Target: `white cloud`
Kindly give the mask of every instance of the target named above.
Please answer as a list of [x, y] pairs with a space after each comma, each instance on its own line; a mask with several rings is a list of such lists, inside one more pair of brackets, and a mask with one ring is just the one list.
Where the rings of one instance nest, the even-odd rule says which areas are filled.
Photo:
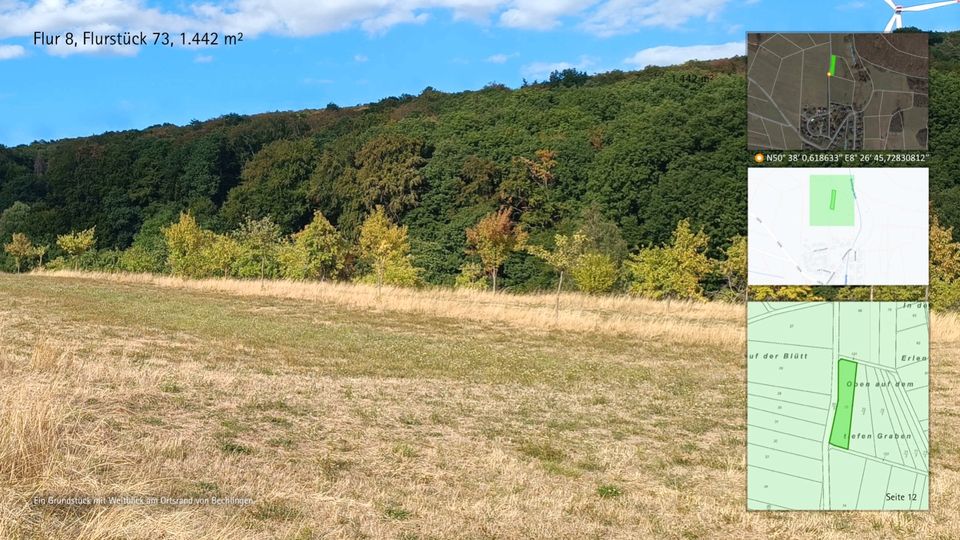
[[630, 0], [608, 0], [592, 13], [588, 17], [581, 25], [588, 32], [605, 37], [614, 35], [634, 33], [646, 27], [655, 27], [678, 28], [692, 19], [702, 18], [712, 22], [730, 0], [650, 0], [646, 1]]
[[511, 6], [500, 14], [499, 21], [504, 26], [514, 28], [545, 30], [558, 26], [560, 17], [567, 17], [576, 15], [592, 5], [597, 4], [596, 0], [516, 0], [509, 5]]
[[489, 63], [500, 64], [506, 63], [508, 61], [512, 58], [518, 56], [518, 53], [507, 54], [501, 53], [497, 53], [499, 54], [494, 54], [486, 58], [485, 61]]
[[0, 7], [0, 39], [11, 37], [32, 37], [35, 31], [53, 32], [72, 31], [78, 28], [109, 32], [115, 32], [125, 30], [139, 30], [150, 31], [164, 29], [172, 31], [193, 27], [191, 17], [161, 11], [154, 8], [149, 8], [140, 0], [127, 1], [117, 0], [40, 0], [32, 3], [18, 2]]
[[[151, 32], [165, 31], [175, 35], [181, 32], [214, 31], [229, 33], [241, 32], [251, 38], [261, 34], [269, 34], [298, 37], [329, 33], [358, 27], [370, 34], [380, 34], [397, 25], [425, 23], [437, 10], [452, 13], [454, 20], [468, 20], [484, 24], [493, 22], [504, 27], [533, 30], [549, 30], [577, 18], [581, 29], [588, 33], [604, 36], [637, 32], [646, 27], [678, 27], [693, 19], [713, 20], [732, 0], [372, 0], [187, 0], [163, 5], [145, 0], [0, 0], [0, 39], [19, 37], [32, 38], [34, 31], [56, 33], [84, 30], [112, 33], [126, 30]], [[136, 48], [111, 48], [102, 52], [136, 54]], [[88, 51], [49, 50], [60, 55]]]
[[369, 60], [367, 56], [360, 54], [355, 54], [353, 58], [355, 62], [361, 63], [365, 63]]
[[536, 62], [523, 66], [522, 72], [525, 77], [538, 78], [545, 78], [555, 71], [561, 71], [569, 69], [585, 70], [594, 64], [594, 60], [586, 56], [581, 56], [578, 62], [574, 63], [570, 62]]
[[731, 57], [745, 54], [745, 46], [743, 41], [737, 41], [716, 45], [666, 46], [661, 46], [644, 49], [625, 59], [624, 63], [643, 68], [652, 65], [663, 66], [680, 64], [690, 60], [708, 60]]
[[209, 63], [213, 61], [214, 57], [211, 55], [199, 55], [195, 57], [194, 62], [197, 63]]
[[25, 54], [25, 48], [19, 45], [0, 45], [0, 60], [7, 60], [20, 57]]

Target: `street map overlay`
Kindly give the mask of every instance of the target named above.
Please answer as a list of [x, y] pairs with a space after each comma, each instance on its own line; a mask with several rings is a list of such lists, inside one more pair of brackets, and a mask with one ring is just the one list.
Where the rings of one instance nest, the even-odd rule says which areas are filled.
[[929, 503], [929, 371], [929, 312], [927, 303], [877, 302], [817, 302], [813, 303], [750, 302], [748, 308], [747, 417], [747, 505], [749, 510], [927, 510]]
[[834, 34], [784, 33], [749, 33], [748, 41], [748, 145], [751, 150], [800, 150], [823, 151], [862, 150], [926, 150], [928, 141], [928, 36], [924, 33], [856, 33]]
[[924, 168], [764, 168], [750, 168], [748, 175], [748, 277], [750, 285], [927, 285], [929, 280], [928, 257], [928, 170]]

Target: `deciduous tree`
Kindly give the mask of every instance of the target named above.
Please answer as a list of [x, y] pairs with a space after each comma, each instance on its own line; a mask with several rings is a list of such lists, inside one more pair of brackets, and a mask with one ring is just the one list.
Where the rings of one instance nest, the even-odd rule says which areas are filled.
[[633, 279], [629, 289], [634, 294], [656, 299], [677, 299], [704, 300], [701, 281], [710, 271], [713, 265], [705, 254], [710, 240], [703, 231], [693, 232], [687, 219], [679, 221], [670, 244], [660, 247], [654, 247], [643, 249], [626, 263], [626, 267]]
[[737, 236], [732, 239], [731, 244], [725, 251], [725, 258], [718, 263], [718, 268], [721, 274], [726, 278], [728, 288], [740, 296], [745, 292], [747, 285], [747, 275], [748, 271], [747, 262], [747, 239], [742, 236]]
[[276, 253], [279, 248], [282, 235], [281, 228], [268, 217], [258, 219], [246, 218], [235, 233], [235, 237], [241, 246], [246, 249], [253, 261], [259, 268], [259, 277], [261, 281], [266, 277], [268, 265], [272, 265], [276, 260]]
[[504, 208], [497, 212], [490, 213], [484, 217], [473, 227], [466, 230], [468, 252], [479, 256], [485, 270], [491, 278], [493, 292], [497, 292], [497, 280], [499, 270], [510, 254], [523, 248], [527, 239], [527, 233], [520, 227], [512, 222], [509, 209]]
[[369, 210], [381, 205], [389, 216], [395, 219], [403, 212], [417, 203], [418, 197], [417, 190], [424, 181], [420, 170], [426, 165], [427, 148], [421, 140], [398, 134], [389, 133], [373, 138], [363, 146], [357, 154], [355, 159], [358, 166], [357, 180], [363, 192], [364, 202]]
[[343, 268], [346, 249], [343, 239], [334, 226], [319, 211], [314, 213], [312, 221], [302, 230], [293, 236], [293, 245], [302, 255], [302, 267], [299, 272], [306, 279], [317, 279], [322, 281], [335, 276]]
[[21, 272], [23, 261], [35, 256], [35, 248], [27, 236], [22, 233], [13, 233], [11, 239], [10, 243], [4, 245], [4, 251], [14, 258], [17, 273]]
[[570, 236], [560, 234], [554, 235], [554, 248], [549, 250], [541, 246], [531, 245], [527, 247], [528, 252], [541, 259], [553, 268], [558, 274], [558, 282], [556, 292], [555, 314], [559, 313], [560, 298], [565, 274], [574, 267], [583, 253], [583, 248], [587, 238], [583, 235], [578, 233]]
[[358, 246], [359, 258], [371, 267], [375, 283], [379, 291], [384, 284], [397, 285], [411, 285], [416, 283], [418, 274], [411, 261], [407, 227], [394, 224], [387, 216], [383, 207], [378, 205], [361, 225]]
[[570, 272], [579, 289], [588, 294], [602, 294], [610, 292], [614, 287], [617, 281], [618, 267], [611, 257], [605, 253], [589, 252], [580, 257]]
[[57, 245], [66, 252], [73, 259], [75, 269], [79, 267], [79, 258], [85, 253], [94, 248], [96, 242], [95, 235], [95, 227], [81, 231], [57, 236]]
[[194, 278], [205, 277], [209, 264], [207, 256], [207, 249], [214, 240], [214, 233], [201, 228], [194, 217], [189, 213], [181, 213], [179, 221], [161, 229], [166, 242], [167, 252], [167, 263], [170, 270], [174, 275]]

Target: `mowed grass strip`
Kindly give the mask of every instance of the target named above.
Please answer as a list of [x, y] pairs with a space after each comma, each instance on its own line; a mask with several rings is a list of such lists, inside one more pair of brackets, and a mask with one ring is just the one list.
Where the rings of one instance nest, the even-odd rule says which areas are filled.
[[[206, 349], [200, 357], [209, 362], [238, 362], [247, 366], [263, 364], [264, 351], [271, 362], [342, 376], [434, 377], [500, 383], [564, 386], [599, 381], [632, 386], [649, 379], [649, 366], [636, 361], [635, 349], [641, 340], [611, 339], [582, 333], [548, 332], [518, 332], [510, 326], [470, 323], [422, 315], [347, 309], [316, 302], [259, 298], [70, 279], [25, 276], [20, 279], [0, 278], [0, 301], [12, 311], [37, 311], [53, 319], [48, 332], [66, 342], [82, 328], [98, 327], [108, 335], [134, 329], [171, 336], [183, 346]], [[682, 359], [682, 352], [662, 344], [648, 343], [667, 359]], [[197, 360], [197, 354], [183, 357], [183, 361]]]

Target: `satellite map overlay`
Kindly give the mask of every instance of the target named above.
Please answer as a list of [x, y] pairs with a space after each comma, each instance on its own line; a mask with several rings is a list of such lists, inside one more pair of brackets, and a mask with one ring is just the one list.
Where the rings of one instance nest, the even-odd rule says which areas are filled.
[[748, 306], [747, 423], [747, 505], [749, 510], [927, 510], [929, 502], [929, 392], [929, 320], [927, 303], [877, 302], [817, 302], [813, 303], [751, 302]]
[[750, 33], [748, 39], [748, 145], [751, 150], [797, 150], [820, 151], [866, 150], [926, 150], [928, 141], [928, 36], [923, 33], [857, 33], [835, 34], [783, 33]]
[[929, 283], [928, 216], [928, 170], [924, 168], [749, 168], [748, 179], [748, 276], [750, 285], [906, 285], [925, 286]]

